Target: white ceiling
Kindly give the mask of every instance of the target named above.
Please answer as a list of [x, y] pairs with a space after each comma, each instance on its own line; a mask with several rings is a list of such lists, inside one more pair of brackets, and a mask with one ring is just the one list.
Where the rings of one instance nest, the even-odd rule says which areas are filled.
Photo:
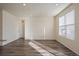
[[1, 6], [8, 11], [13, 14], [19, 17], [33, 16], [54, 16], [58, 14], [58, 13], [69, 5], [69, 3], [58, 3], [58, 6], [56, 6], [56, 3], [26, 3], [26, 6], [23, 6], [23, 3], [3, 3], [5, 4], [0, 4], [0, 6]]

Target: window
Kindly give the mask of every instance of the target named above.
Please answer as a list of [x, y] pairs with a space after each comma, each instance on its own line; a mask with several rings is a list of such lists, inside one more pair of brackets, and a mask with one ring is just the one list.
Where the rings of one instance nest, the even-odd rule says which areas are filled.
[[75, 26], [75, 23], [74, 18], [75, 20], [74, 16], [75, 18], [74, 10], [72, 10], [72, 11], [68, 13], [63, 16], [59, 17], [59, 35], [66, 37], [66, 38], [74, 40], [74, 38], [75, 36], [74, 37], [75, 32], [75, 28], [74, 30]]

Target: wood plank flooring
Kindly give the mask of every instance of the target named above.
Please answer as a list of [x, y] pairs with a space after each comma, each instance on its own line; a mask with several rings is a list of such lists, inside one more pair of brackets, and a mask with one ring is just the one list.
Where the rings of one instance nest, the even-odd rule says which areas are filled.
[[[72, 51], [66, 47], [55, 40], [45, 40], [47, 41], [43, 40], [42, 41], [40, 41], [42, 40], [36, 41], [44, 45], [53, 49], [66, 55], [67, 56], [79, 56], [76, 54]], [[61, 54], [58, 56], [63, 56]], [[55, 54], [54, 52], [53, 54]]]
[[[18, 39], [18, 40], [12, 42], [2, 47], [0, 47], [0, 56], [42, 56], [42, 54], [36, 50], [31, 46], [30, 47], [29, 42], [32, 42], [29, 40]], [[79, 56], [73, 52], [58, 42], [54, 40], [38, 40], [35, 42], [37, 42], [46, 46], [50, 48], [63, 53], [68, 56]], [[54, 54], [56, 53], [52, 53], [50, 54]], [[61, 53], [60, 56], [62, 56]], [[40, 45], [40, 47], [41, 47], [41, 46]], [[49, 51], [49, 53], [50, 53], [50, 52]], [[56, 54], [56, 56], [57, 56], [57, 55]]]

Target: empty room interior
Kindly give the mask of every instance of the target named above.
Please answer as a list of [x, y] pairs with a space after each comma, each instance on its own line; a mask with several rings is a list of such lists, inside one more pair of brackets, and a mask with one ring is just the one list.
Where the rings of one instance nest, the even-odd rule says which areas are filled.
[[0, 3], [0, 56], [78, 56], [79, 54], [79, 4], [77, 3]]

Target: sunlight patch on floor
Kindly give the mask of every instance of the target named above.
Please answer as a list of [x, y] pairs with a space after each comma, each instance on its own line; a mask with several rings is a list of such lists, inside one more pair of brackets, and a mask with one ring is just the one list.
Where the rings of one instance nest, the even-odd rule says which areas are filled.
[[34, 43], [38, 45], [39, 46], [40, 46], [49, 52], [50, 52], [55, 55], [58, 56], [68, 56], [62, 52], [58, 51], [55, 50], [51, 48], [40, 43], [35, 41], [31, 41]]
[[54, 56], [54, 55], [50, 53], [46, 50], [40, 47], [36, 44], [32, 42], [29, 42], [29, 45], [32, 47], [42, 55], [45, 56]]

